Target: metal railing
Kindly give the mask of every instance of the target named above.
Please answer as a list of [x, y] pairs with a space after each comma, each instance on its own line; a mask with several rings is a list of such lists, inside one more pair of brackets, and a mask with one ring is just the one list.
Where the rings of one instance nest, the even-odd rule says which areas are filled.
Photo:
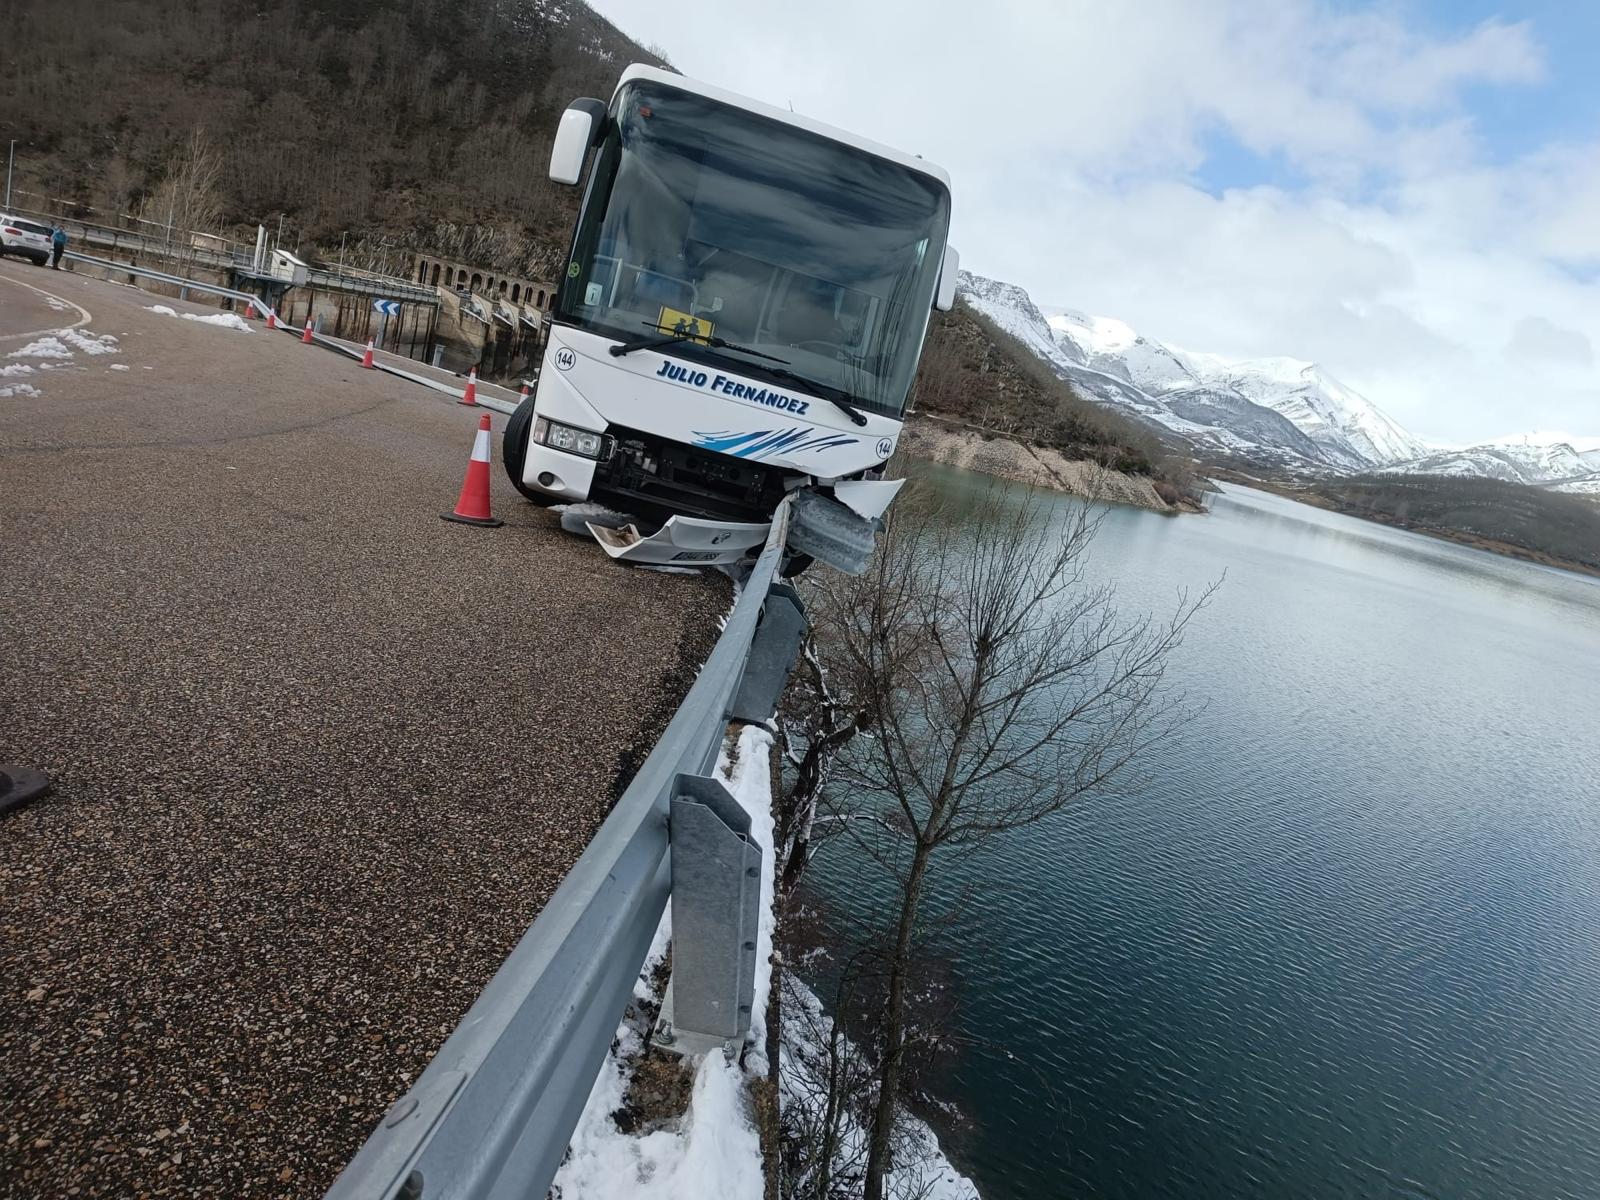
[[[551, 1184], [629, 1000], [672, 889], [673, 866], [668, 814], [722, 786], [709, 776], [730, 719], [764, 720], [771, 714], [793, 661], [804, 619], [792, 589], [775, 581], [790, 518], [786, 501], [775, 515], [771, 532], [715, 647], [657, 745], [547, 905], [410, 1090], [395, 1103], [329, 1191], [329, 1200], [503, 1200], [543, 1197]], [[753, 941], [738, 942], [739, 972], [753, 971]], [[739, 873], [748, 875], [748, 846]]]
[[[178, 263], [191, 263], [217, 270], [249, 271], [253, 264], [253, 248], [210, 234], [191, 235], [187, 242], [181, 233], [175, 240], [171, 234], [132, 231], [15, 207], [12, 212], [59, 226], [80, 243], [112, 251], [166, 258]], [[438, 289], [397, 277], [357, 269], [307, 265], [307, 285], [412, 303], [438, 305]], [[223, 249], [194, 243], [193, 237], [223, 244]]]
[[141, 277], [180, 288], [180, 299], [187, 299], [187, 291], [193, 291], [222, 296], [241, 302], [249, 302], [264, 313], [269, 310], [265, 302], [258, 296], [244, 291], [200, 281], [149, 268], [68, 250], [62, 256], [71, 261], [117, 273]]

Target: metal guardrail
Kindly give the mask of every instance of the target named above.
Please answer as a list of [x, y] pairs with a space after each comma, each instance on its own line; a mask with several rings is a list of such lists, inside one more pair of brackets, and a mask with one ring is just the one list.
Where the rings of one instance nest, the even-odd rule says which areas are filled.
[[[668, 900], [673, 877], [668, 813], [722, 786], [709, 775], [730, 718], [764, 719], [771, 714], [792, 664], [803, 617], [793, 590], [775, 580], [788, 531], [788, 502], [775, 515], [772, 530], [715, 647], [657, 745], [552, 898], [409, 1091], [396, 1102], [326, 1195], [332, 1200], [540, 1200], [551, 1184], [624, 1012]], [[739, 942], [741, 971], [753, 965], [753, 942]]]
[[223, 296], [242, 302], [248, 302], [264, 312], [270, 309], [260, 297], [250, 293], [222, 286], [194, 280], [149, 268], [107, 259], [68, 250], [62, 255], [66, 259], [110, 271], [143, 277], [178, 287], [181, 292], [194, 291]]
[[[250, 303], [262, 314], [272, 313], [279, 329], [296, 337], [300, 336], [298, 331], [286, 324], [264, 299], [248, 292], [186, 278], [157, 270], [67, 250], [63, 258], [94, 267], [162, 282], [180, 289], [180, 299], [187, 299], [186, 291], [197, 291]], [[407, 380], [459, 399], [464, 396], [464, 389], [416, 373], [377, 359], [374, 364], [375, 369]], [[314, 331], [312, 336], [315, 343], [358, 360], [364, 355], [360, 347]], [[478, 406], [508, 415], [517, 407], [517, 403], [480, 394], [476, 397]]]
[[[250, 271], [253, 265], [253, 247], [247, 249], [230, 240], [207, 234], [201, 235], [209, 240], [223, 241], [234, 249], [215, 249], [154, 234], [131, 231], [25, 209], [12, 209], [18, 214], [48, 222], [66, 230], [81, 243], [105, 249], [157, 256], [223, 270]], [[439, 300], [437, 289], [396, 277], [362, 270], [308, 266], [308, 285], [383, 298], [399, 299], [409, 303], [437, 305]]]

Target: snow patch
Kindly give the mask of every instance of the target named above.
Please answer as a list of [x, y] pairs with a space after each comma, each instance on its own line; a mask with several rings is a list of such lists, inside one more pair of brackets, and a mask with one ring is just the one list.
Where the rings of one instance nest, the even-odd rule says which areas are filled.
[[119, 363], [110, 364], [110, 369], [114, 371], [130, 371], [131, 369], [128, 365]]
[[220, 313], [209, 315], [186, 313], [180, 313], [168, 306], [162, 305], [146, 306], [147, 310], [162, 315], [180, 317], [185, 320], [250, 333], [254, 332], [243, 318], [233, 313]]
[[[787, 978], [785, 1004], [797, 1004], [807, 1011], [784, 1020], [781, 1040], [780, 1105], [786, 1111], [799, 1104], [817, 1112], [827, 1091], [823, 1075], [829, 1058], [812, 1031], [829, 1028], [820, 999], [791, 973]], [[952, 1165], [939, 1145], [937, 1136], [927, 1122], [903, 1112], [894, 1167], [886, 1177], [886, 1195], [916, 1197], [920, 1200], [981, 1200], [975, 1184]], [[868, 1131], [847, 1107], [840, 1115], [838, 1163], [864, 1162]], [[840, 1057], [853, 1059], [855, 1051], [846, 1048]]]
[[71, 351], [56, 337], [47, 336], [29, 343], [17, 350], [9, 353], [6, 357], [13, 358], [68, 359], [72, 357]]
[[[706, 1055], [696, 1069], [689, 1109], [676, 1128], [658, 1129], [639, 1138], [619, 1131], [612, 1116], [623, 1104], [629, 1073], [627, 1064], [641, 1055], [647, 1030], [625, 1020], [595, 1083], [553, 1186], [563, 1200], [630, 1200], [646, 1193], [654, 1200], [761, 1200], [765, 1187], [759, 1136], [751, 1117], [745, 1069], [717, 1054]], [[736, 763], [722, 753], [716, 770], [751, 817], [751, 835], [763, 851], [761, 915], [751, 1039], [755, 1043], [746, 1056], [750, 1076], [765, 1076], [764, 1017], [771, 978], [773, 872], [770, 776], [771, 732], [756, 726], [744, 726], [739, 738]], [[660, 925], [634, 996], [647, 999], [646, 983], [665, 953], [670, 927], [670, 909]]]
[[119, 353], [118, 337], [110, 334], [97, 335], [90, 332], [73, 329], [57, 330], [57, 337], [62, 338], [84, 353], [93, 356]]
[[35, 368], [30, 365], [21, 363], [6, 365], [0, 365], [0, 378], [9, 377], [20, 377], [34, 373]]
[[37, 396], [41, 395], [40, 391], [31, 385], [24, 383], [20, 383], [0, 388], [0, 398], [10, 398], [14, 396]]

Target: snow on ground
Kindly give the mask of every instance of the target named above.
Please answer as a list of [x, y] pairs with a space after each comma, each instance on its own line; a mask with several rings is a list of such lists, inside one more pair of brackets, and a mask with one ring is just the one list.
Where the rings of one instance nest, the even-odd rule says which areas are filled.
[[73, 329], [57, 330], [57, 336], [64, 339], [79, 350], [91, 356], [118, 353], [117, 336], [109, 334], [97, 335], [90, 332]]
[[10, 398], [14, 396], [39, 396], [41, 391], [25, 382], [8, 386], [0, 387], [0, 398]]
[[10, 353], [6, 357], [13, 358], [70, 359], [73, 354], [57, 337], [47, 336], [33, 341]]
[[[781, 1042], [780, 1105], [786, 1113], [795, 1105], [809, 1106], [815, 1115], [827, 1092], [821, 1073], [828, 1059], [816, 1035], [830, 1026], [821, 1000], [792, 973], [788, 974], [784, 998], [785, 1010]], [[918, 1200], [982, 1200], [975, 1184], [952, 1165], [942, 1151], [936, 1134], [926, 1122], [909, 1114], [902, 1114], [894, 1169], [887, 1173], [886, 1194], [891, 1197], [914, 1197]], [[841, 1164], [864, 1163], [867, 1130], [846, 1105], [840, 1116], [840, 1144], [835, 1161]], [[841, 1059], [854, 1059], [854, 1049], [844, 1049]], [[791, 1012], [791, 1005], [799, 1005], [806, 1012]], [[819, 1117], [803, 1124], [815, 1125]]]
[[114, 371], [128, 371], [132, 369], [128, 365], [119, 363], [110, 364], [110, 369]]
[[35, 368], [29, 364], [17, 363], [6, 365], [0, 365], [0, 378], [25, 376], [33, 373]]
[[[629, 1200], [646, 1193], [654, 1200], [761, 1200], [765, 1187], [759, 1134], [752, 1119], [747, 1081], [766, 1074], [764, 1017], [771, 980], [773, 865], [770, 776], [772, 737], [764, 728], [745, 726], [739, 736], [735, 762], [723, 752], [716, 770], [752, 818], [751, 835], [763, 851], [761, 914], [750, 1049], [745, 1070], [719, 1053], [705, 1056], [696, 1069], [689, 1109], [675, 1128], [659, 1129], [639, 1137], [620, 1132], [611, 1116], [623, 1105], [629, 1074], [628, 1063], [640, 1056], [647, 1030], [625, 1020], [588, 1100], [554, 1185], [564, 1200]], [[646, 983], [665, 953], [670, 934], [670, 909], [659, 928], [634, 996], [651, 1000]]]
[[163, 305], [146, 306], [147, 310], [158, 314], [179, 317], [186, 320], [249, 333], [253, 332], [245, 319], [234, 313], [221, 313], [206, 315], [187, 313], [179, 313], [170, 307]]

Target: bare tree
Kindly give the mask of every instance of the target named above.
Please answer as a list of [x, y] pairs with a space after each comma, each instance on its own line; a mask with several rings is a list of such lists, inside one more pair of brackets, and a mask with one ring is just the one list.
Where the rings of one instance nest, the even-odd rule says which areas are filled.
[[1216, 585], [1197, 596], [1180, 595], [1170, 618], [1120, 617], [1110, 586], [1089, 580], [1084, 558], [1104, 515], [1091, 505], [1049, 510], [1031, 494], [1018, 503], [995, 489], [958, 516], [934, 504], [907, 504], [894, 515], [867, 575], [854, 578], [828, 573], [818, 578], [811, 607], [836, 691], [848, 700], [846, 722], [865, 732], [838, 749], [825, 814], [889, 871], [897, 884], [898, 909], [884, 938], [881, 1016], [863, 1181], [866, 1200], [883, 1200], [909, 1044], [921, 1033], [908, 1022], [907, 1000], [930, 868], [937, 852], [971, 848], [1108, 788], [1139, 753], [1169, 734], [1187, 710], [1162, 688], [1167, 660]]
[[161, 181], [140, 207], [141, 220], [165, 228], [169, 251], [181, 264], [193, 257], [197, 236], [215, 234], [220, 224], [222, 209], [219, 187], [223, 159], [202, 127], [195, 126], [182, 146], [171, 157]]

